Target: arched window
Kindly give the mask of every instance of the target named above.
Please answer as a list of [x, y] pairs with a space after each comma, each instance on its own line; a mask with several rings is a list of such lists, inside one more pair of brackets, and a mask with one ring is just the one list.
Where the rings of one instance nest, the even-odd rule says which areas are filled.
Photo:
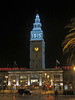
[[21, 78], [19, 79], [26, 79], [28, 77], [24, 75], [19, 77]]

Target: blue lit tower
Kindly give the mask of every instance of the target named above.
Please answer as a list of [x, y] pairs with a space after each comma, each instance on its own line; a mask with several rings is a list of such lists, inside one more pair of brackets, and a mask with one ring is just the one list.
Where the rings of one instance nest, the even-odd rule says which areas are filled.
[[42, 24], [41, 26], [39, 15], [40, 14], [36, 14], [35, 23], [33, 23], [33, 28], [31, 32], [30, 33], [30, 68], [33, 69], [45, 69], [45, 43], [43, 37], [43, 32], [41, 28]]

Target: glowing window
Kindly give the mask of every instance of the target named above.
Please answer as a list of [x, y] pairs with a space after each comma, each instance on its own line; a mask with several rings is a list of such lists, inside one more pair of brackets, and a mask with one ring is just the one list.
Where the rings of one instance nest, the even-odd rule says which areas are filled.
[[28, 77], [26, 76], [20, 76], [20, 79], [26, 79]]

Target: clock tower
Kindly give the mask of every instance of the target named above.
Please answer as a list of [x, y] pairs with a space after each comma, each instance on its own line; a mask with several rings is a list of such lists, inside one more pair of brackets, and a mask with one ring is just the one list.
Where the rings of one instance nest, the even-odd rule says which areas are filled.
[[43, 32], [41, 28], [42, 24], [41, 26], [39, 15], [40, 14], [36, 14], [35, 23], [33, 23], [33, 28], [31, 32], [30, 33], [30, 68], [33, 69], [45, 69], [45, 43], [43, 37]]

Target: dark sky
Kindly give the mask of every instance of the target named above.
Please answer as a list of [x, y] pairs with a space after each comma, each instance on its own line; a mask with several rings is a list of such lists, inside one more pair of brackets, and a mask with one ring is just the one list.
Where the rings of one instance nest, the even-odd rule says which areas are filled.
[[7, 65], [8, 63], [10, 67], [14, 67], [13, 66], [14, 59], [16, 61], [18, 66], [21, 67], [25, 67], [29, 68], [29, 60], [30, 52], [29, 54], [30, 46], [30, 31], [32, 30], [34, 21], [36, 15], [36, 11], [38, 8], [38, 13], [39, 13], [42, 25], [42, 29], [44, 33], [44, 36], [46, 48], [46, 68], [49, 67], [54, 67], [56, 63], [55, 63], [57, 58], [60, 62], [60, 65], [66, 65], [66, 58], [67, 57], [63, 56], [62, 49], [62, 41], [63, 41], [65, 37], [68, 33], [66, 29], [64, 29], [65, 25], [68, 24], [71, 18], [75, 17], [75, 3], [71, 1], [72, 2], [66, 2], [66, 0], [62, 2], [61, 0], [59, 1], [61, 2], [55, 1], [51, 2], [53, 1], [46, 2], [46, 1], [41, 2], [39, 1], [35, 1], [34, 3], [30, 1], [26, 2], [27, 1], [22, 2], [21, 0], [20, 1], [8, 2], [9, 1], [3, 2], [5, 1], [1, 2], [0, 11], [0, 22], [1, 26], [0, 35], [0, 67], [7, 67]]

